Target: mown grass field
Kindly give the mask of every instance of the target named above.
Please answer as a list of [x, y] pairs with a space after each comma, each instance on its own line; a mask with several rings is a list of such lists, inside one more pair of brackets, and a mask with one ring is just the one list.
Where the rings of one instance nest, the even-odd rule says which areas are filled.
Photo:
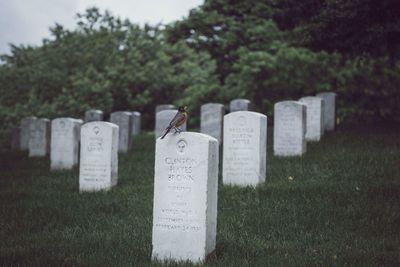
[[[321, 142], [309, 144], [307, 153], [301, 158], [277, 158], [272, 156], [272, 129], [269, 129], [267, 169], [267, 183], [256, 188], [242, 188], [219, 185], [217, 249], [216, 258], [205, 264], [211, 266], [400, 266], [400, 131], [395, 129], [374, 129], [370, 127], [342, 127], [332, 133], [327, 134]], [[118, 186], [108, 192], [78, 194], [78, 171], [49, 172], [49, 159], [30, 159], [23, 153], [0, 153], [0, 266], [138, 266], [161, 265], [151, 262], [151, 245], [154, 151], [154, 137], [150, 135], [141, 135], [134, 140], [134, 151], [119, 157], [119, 177]]]

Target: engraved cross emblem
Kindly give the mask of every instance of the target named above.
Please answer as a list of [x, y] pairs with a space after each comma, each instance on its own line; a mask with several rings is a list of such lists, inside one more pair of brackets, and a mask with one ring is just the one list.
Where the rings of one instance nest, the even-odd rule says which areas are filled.
[[177, 146], [177, 150], [178, 152], [183, 154], [185, 151], [187, 146], [187, 142], [184, 140], [182, 139], [178, 141]]

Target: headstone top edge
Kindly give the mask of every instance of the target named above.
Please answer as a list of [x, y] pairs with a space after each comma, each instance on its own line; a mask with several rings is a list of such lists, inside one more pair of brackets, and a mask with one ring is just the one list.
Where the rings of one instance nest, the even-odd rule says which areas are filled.
[[320, 97], [316, 96], [306, 96], [299, 98], [299, 99], [298, 101], [310, 99], [317, 100], [322, 100], [320, 101], [324, 100]]
[[336, 96], [338, 94], [334, 92], [324, 91], [326, 92], [321, 92], [316, 94], [316, 96], [323, 95], [332, 95]]
[[254, 115], [252, 116], [256, 115], [256, 116], [264, 118], [264, 117], [266, 118], [268, 117], [264, 114], [258, 112], [250, 111], [237, 111], [229, 113], [223, 116], [226, 117], [234, 116], [247, 115]]
[[179, 110], [175, 109], [171, 109], [167, 110], [164, 110], [157, 112], [157, 115], [163, 113], [175, 113]]

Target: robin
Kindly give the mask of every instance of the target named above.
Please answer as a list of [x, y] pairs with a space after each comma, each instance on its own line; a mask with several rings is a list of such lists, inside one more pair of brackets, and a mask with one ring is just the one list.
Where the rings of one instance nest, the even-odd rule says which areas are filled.
[[175, 130], [175, 133], [178, 132], [180, 133], [182, 130], [178, 128], [186, 122], [188, 117], [187, 112], [187, 106], [180, 106], [178, 109], [178, 111], [174, 117], [169, 124], [169, 125], [166, 129], [164, 135], [160, 138], [162, 139], [167, 135], [172, 128]]

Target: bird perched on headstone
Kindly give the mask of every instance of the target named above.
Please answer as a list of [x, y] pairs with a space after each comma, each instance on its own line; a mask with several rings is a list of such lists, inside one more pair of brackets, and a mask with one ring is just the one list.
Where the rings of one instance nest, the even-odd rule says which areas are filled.
[[171, 129], [174, 129], [176, 134], [176, 132], [180, 132], [179, 133], [182, 131], [179, 127], [184, 124], [187, 120], [188, 117], [187, 112], [187, 106], [180, 106], [178, 109], [178, 111], [174, 117], [169, 124], [165, 131], [165, 132], [161, 138], [162, 139], [169, 133]]

